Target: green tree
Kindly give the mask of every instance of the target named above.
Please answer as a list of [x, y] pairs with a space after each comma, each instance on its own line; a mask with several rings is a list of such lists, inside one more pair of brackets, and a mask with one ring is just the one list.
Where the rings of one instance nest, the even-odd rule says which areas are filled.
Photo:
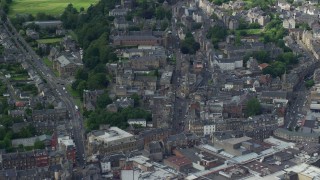
[[311, 88], [315, 83], [314, 84], [314, 80], [310, 79], [312, 80], [308, 80], [305, 82], [305, 86], [308, 88]]
[[5, 127], [0, 127], [0, 140], [3, 140], [4, 139], [7, 132]]
[[7, 115], [2, 115], [0, 119], [0, 124], [7, 128], [11, 127], [14, 122], [12, 117]]
[[272, 0], [254, 0], [250, 5], [250, 7], [259, 7], [263, 10], [265, 10], [269, 9], [270, 6], [275, 4], [276, 1]]
[[165, 9], [161, 6], [157, 7], [156, 10], [155, 15], [157, 19], [162, 20], [164, 19], [166, 15], [166, 13]]
[[14, 138], [28, 138], [36, 135], [36, 130], [34, 126], [29, 125], [29, 126], [22, 128], [19, 133], [13, 134]]
[[265, 26], [263, 34], [263, 39], [265, 43], [272, 42], [277, 43], [278, 40], [283, 38], [288, 32], [287, 30], [283, 28], [282, 21], [282, 20], [277, 17], [273, 19]]
[[250, 23], [248, 26], [249, 29], [257, 29], [261, 28], [260, 24], [258, 23]]
[[298, 63], [298, 59], [296, 55], [291, 52], [286, 52], [284, 53], [279, 55], [276, 60], [279, 61], [280, 61], [286, 64], [287, 65], [293, 65]]
[[307, 30], [311, 30], [310, 25], [309, 27], [308, 23], [304, 22], [305, 23], [298, 23], [296, 24], [296, 28], [299, 28]]
[[35, 19], [39, 21], [42, 21], [55, 20], [56, 18], [50, 15], [43, 13], [37, 13]]
[[271, 77], [280, 77], [283, 73], [284, 75], [285, 69], [286, 71], [286, 67], [285, 63], [278, 61], [274, 61], [272, 64], [267, 67], [263, 69], [263, 74], [269, 74], [273, 76]]
[[0, 44], [0, 55], [2, 55], [4, 51], [4, 49], [3, 45]]
[[215, 20], [219, 20], [218, 16], [214, 13], [211, 13], [213, 14], [209, 17]]
[[98, 97], [97, 102], [97, 106], [98, 108], [102, 108], [102, 109], [106, 108], [107, 105], [112, 103], [112, 101], [107, 92]]
[[277, 43], [277, 46], [283, 49], [285, 53], [286, 52], [292, 52], [292, 50], [288, 47], [286, 46], [284, 40], [283, 39], [279, 39]]
[[86, 121], [86, 126], [88, 130], [91, 130], [98, 129], [100, 124], [109, 124], [112, 126], [116, 126], [122, 128], [127, 128], [128, 126], [127, 120], [129, 119], [136, 118], [144, 118], [148, 121], [152, 121], [151, 113], [145, 110], [139, 108], [129, 107], [127, 108], [121, 109], [117, 112], [113, 113], [114, 112], [110, 112], [100, 109], [98, 109], [90, 114]]
[[135, 93], [131, 95], [130, 98], [134, 100], [134, 107], [138, 107], [140, 104], [140, 96], [137, 94]]
[[268, 52], [263, 50], [259, 51], [257, 51], [252, 53], [252, 57], [256, 58], [260, 63], [269, 63], [270, 61], [270, 57]]
[[18, 149], [22, 151], [24, 150], [24, 146], [21, 144], [19, 144]]
[[34, 144], [34, 149], [45, 149], [45, 145], [44, 142], [37, 140], [36, 140]]
[[193, 30], [197, 30], [201, 29], [202, 25], [202, 23], [193, 23], [191, 29]]
[[227, 34], [227, 29], [224, 27], [219, 25], [215, 25], [217, 26], [211, 27], [208, 31], [208, 32], [206, 36], [207, 38], [212, 40], [213, 44], [216, 44], [222, 40], [224, 40], [226, 38]]
[[8, 103], [6, 99], [2, 99], [1, 101], [0, 99], [0, 114], [7, 114], [9, 107]]
[[210, 1], [217, 5], [223, 5], [221, 4], [226, 3], [230, 1], [231, 0], [212, 0]]
[[238, 29], [240, 30], [247, 29], [249, 27], [249, 23], [243, 18], [240, 18], [239, 21], [239, 25]]
[[82, 97], [83, 91], [83, 90], [87, 89], [87, 82], [83, 80], [84, 81], [82, 81], [78, 84], [76, 89], [80, 96], [81, 97]]
[[36, 110], [40, 110], [44, 109], [44, 105], [42, 103], [38, 102], [34, 108]]
[[69, 4], [65, 9], [65, 10], [61, 16], [61, 19], [65, 27], [65, 28], [69, 29], [74, 28], [77, 26], [78, 18], [78, 12], [76, 8], [74, 8], [72, 4]]
[[200, 44], [197, 42], [195, 40], [193, 36], [189, 31], [186, 35], [185, 39], [183, 40], [181, 44], [181, 48], [180, 49], [183, 54], [195, 54], [200, 48]]
[[246, 115], [248, 116], [252, 116], [257, 115], [261, 113], [261, 107], [260, 103], [257, 98], [253, 98], [249, 100], [246, 105]]
[[75, 77], [78, 81], [78, 79], [83, 80], [87, 80], [88, 78], [88, 74], [87, 70], [83, 69], [79, 69], [76, 74]]
[[96, 89], [100, 89], [106, 87], [107, 87], [108, 84], [105, 73], [101, 73], [93, 74], [94, 73], [90, 74], [87, 82], [87, 86], [88, 88], [93, 90]]
[[49, 104], [47, 108], [48, 109], [54, 109], [54, 105], [53, 104]]

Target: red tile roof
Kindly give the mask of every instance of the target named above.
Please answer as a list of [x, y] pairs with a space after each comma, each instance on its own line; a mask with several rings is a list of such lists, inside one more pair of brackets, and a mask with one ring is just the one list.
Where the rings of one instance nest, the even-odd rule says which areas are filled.
[[20, 101], [16, 101], [18, 102], [15, 102], [15, 106], [18, 107], [24, 107], [25, 105], [25, 103]]
[[266, 63], [261, 63], [263, 64], [259, 64], [260, 69], [262, 70], [270, 65]]
[[183, 157], [173, 156], [166, 159], [166, 161], [167, 161], [178, 166], [183, 166], [188, 165], [193, 163], [188, 159], [189, 158]]

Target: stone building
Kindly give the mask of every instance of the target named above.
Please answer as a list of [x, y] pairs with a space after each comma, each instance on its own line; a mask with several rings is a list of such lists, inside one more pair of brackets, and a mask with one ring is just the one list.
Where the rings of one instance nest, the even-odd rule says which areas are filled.
[[115, 152], [129, 152], [134, 150], [137, 149], [136, 138], [131, 134], [127, 132], [116, 127], [110, 127], [109, 129], [103, 130], [99, 130], [93, 131], [88, 134], [88, 148], [89, 154], [95, 154], [99, 152], [101, 154], [107, 154]]

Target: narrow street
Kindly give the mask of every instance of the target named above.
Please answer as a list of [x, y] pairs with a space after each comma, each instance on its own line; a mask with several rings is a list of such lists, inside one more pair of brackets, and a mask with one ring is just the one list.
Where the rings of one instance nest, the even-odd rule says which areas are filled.
[[[6, 29], [7, 33], [14, 41], [17, 47], [25, 57], [25, 62], [27, 62], [41, 77], [47, 81], [48, 87], [55, 96], [56, 98], [61, 100], [65, 105], [70, 114], [72, 128], [74, 132], [74, 139], [77, 149], [77, 157], [83, 157], [83, 154], [85, 154], [84, 136], [83, 123], [83, 119], [80, 113], [75, 110], [75, 104], [73, 99], [70, 94], [66, 93], [63, 89], [64, 85], [58, 84], [59, 80], [50, 69], [45, 65], [41, 59], [33, 50], [29, 45], [18, 33], [14, 27], [11, 23], [9, 19], [7, 19], [6, 22], [1, 22]], [[79, 166], [85, 165], [85, 162], [83, 158], [79, 158]]]

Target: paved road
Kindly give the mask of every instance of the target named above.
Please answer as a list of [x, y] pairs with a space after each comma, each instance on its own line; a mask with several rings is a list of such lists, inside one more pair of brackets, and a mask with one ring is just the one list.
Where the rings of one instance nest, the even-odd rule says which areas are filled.
[[303, 110], [306, 103], [306, 96], [307, 96], [309, 91], [306, 88], [303, 81], [298, 85], [299, 88], [295, 91], [293, 96], [294, 98], [291, 103], [287, 111], [285, 119], [285, 127], [289, 129], [289, 128], [294, 129], [297, 123], [297, 121], [302, 119], [303, 118], [301, 117], [306, 115], [306, 112], [304, 111]]
[[[306, 82], [302, 81], [296, 86], [298, 87], [293, 93], [293, 98], [287, 110], [285, 118], [285, 128], [292, 129], [296, 127], [298, 121], [303, 119], [306, 115], [307, 114], [306, 107], [308, 104], [307, 99], [309, 94], [309, 90], [305, 87], [305, 83]], [[310, 61], [318, 68], [319, 64], [313, 55], [301, 41], [298, 41], [297, 44], [290, 45], [290, 48], [294, 49], [305, 56], [304, 61]], [[313, 74], [313, 72], [311, 72], [307, 75]]]
[[172, 52], [175, 54], [173, 54], [176, 58], [175, 71], [173, 75], [173, 79], [172, 82], [175, 94], [174, 105], [173, 123], [172, 128], [176, 130], [177, 133], [184, 131], [185, 127], [185, 118], [188, 107], [188, 100], [178, 95], [178, 91], [180, 84], [179, 78], [180, 80], [184, 74], [181, 74], [181, 67], [182, 69], [181, 63], [185, 60], [181, 58], [181, 53], [179, 47], [179, 42], [180, 40], [177, 33], [177, 28], [175, 20], [175, 14], [172, 20], [172, 28], [171, 26], [173, 39], [171, 47], [172, 46], [175, 50]]
[[70, 124], [72, 128], [75, 142], [77, 149], [77, 156], [80, 157], [78, 163], [79, 167], [85, 165], [85, 162], [83, 158], [83, 154], [85, 154], [84, 137], [83, 123], [83, 119], [80, 113], [75, 110], [75, 104], [73, 98], [65, 91], [63, 87], [64, 85], [60, 84], [61, 81], [55, 76], [51, 69], [46, 66], [38, 55], [34, 51], [24, 39], [19, 34], [16, 30], [11, 23], [8, 18], [7, 21], [3, 23], [4, 27], [6, 30], [9, 36], [13, 39], [16, 44], [18, 49], [23, 53], [27, 63], [29, 63], [39, 75], [43, 77], [47, 82], [48, 87], [52, 90], [56, 98], [60, 98], [60, 100], [64, 103], [66, 107], [69, 112], [70, 118], [71, 119]]
[[172, 82], [174, 89], [175, 95], [174, 106], [173, 125], [173, 129], [175, 129], [178, 131], [176, 132], [181, 132], [184, 130], [185, 122], [184, 123], [186, 112], [188, 107], [188, 103], [187, 99], [178, 95], [178, 89], [180, 85], [180, 83], [178, 79], [181, 79], [182, 78], [181, 69], [181, 64], [182, 60], [179, 52], [177, 50], [175, 53], [176, 57], [176, 61], [175, 72], [173, 76], [173, 82]]

